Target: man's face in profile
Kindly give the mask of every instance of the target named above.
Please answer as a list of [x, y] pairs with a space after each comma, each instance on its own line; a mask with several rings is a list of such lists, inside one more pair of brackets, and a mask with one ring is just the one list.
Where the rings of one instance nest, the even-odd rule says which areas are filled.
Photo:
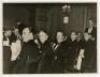
[[93, 27], [94, 25], [93, 21], [91, 20], [89, 20], [89, 28]]
[[73, 32], [71, 34], [71, 38], [73, 41], [76, 40], [77, 35], [75, 34], [77, 33]]
[[16, 27], [14, 30], [14, 34], [17, 35], [19, 34], [19, 31]]
[[24, 42], [27, 42], [30, 34], [29, 28], [25, 28], [23, 29], [22, 38]]
[[84, 33], [84, 37], [85, 41], [88, 41], [90, 39], [90, 35], [88, 33]]
[[7, 37], [10, 37], [12, 35], [12, 31], [11, 30], [7, 30], [5, 33], [6, 38]]
[[42, 44], [44, 44], [48, 38], [48, 36], [44, 31], [40, 31], [39, 34], [39, 39]]
[[64, 41], [64, 36], [62, 32], [57, 32], [57, 34], [56, 38], [58, 43], [60, 43]]

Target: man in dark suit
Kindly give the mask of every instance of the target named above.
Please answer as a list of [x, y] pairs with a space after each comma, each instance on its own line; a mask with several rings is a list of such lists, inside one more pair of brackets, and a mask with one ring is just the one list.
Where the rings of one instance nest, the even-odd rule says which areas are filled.
[[89, 19], [89, 24], [88, 28], [85, 29], [85, 33], [86, 32], [91, 35], [90, 39], [92, 40], [94, 47], [93, 47], [95, 52], [94, 59], [94, 64], [95, 62], [93, 69], [94, 67], [95, 72], [96, 70], [96, 61], [97, 63], [96, 59], [97, 58], [96, 55], [97, 48], [96, 50], [97, 42], [97, 30], [95, 26], [96, 25], [93, 20], [94, 19]]
[[52, 68], [52, 62], [53, 56], [53, 52], [49, 39], [48, 33], [44, 30], [40, 30], [39, 35], [39, 40], [41, 45], [40, 48], [40, 53], [41, 57], [38, 68], [38, 73], [52, 73], [53, 69]]
[[82, 72], [96, 72], [96, 54], [95, 45], [93, 40], [91, 40], [91, 35], [88, 33], [84, 33], [84, 39], [83, 46], [82, 46], [84, 50], [84, 56], [82, 66]]
[[68, 72], [74, 72], [74, 65], [76, 64], [77, 50], [77, 43], [76, 38], [77, 36], [75, 32], [72, 32], [70, 37], [67, 51], [67, 63], [66, 67], [67, 65], [66, 70]]
[[25, 27], [23, 30], [22, 39], [23, 39], [23, 43], [22, 50], [19, 56], [19, 60], [17, 64], [16, 65], [15, 73], [37, 73], [37, 70], [39, 58], [39, 50], [37, 46], [34, 42], [34, 38], [33, 33], [32, 33], [30, 28], [29, 27]]
[[58, 31], [56, 35], [56, 39], [57, 41], [58, 42], [54, 43], [53, 47], [54, 53], [53, 66], [54, 67], [53, 70], [54, 68], [53, 72], [56, 73], [64, 73], [64, 64], [65, 60], [64, 62], [66, 55], [67, 51], [67, 47], [66, 44], [67, 46], [65, 39], [64, 33], [62, 31]]

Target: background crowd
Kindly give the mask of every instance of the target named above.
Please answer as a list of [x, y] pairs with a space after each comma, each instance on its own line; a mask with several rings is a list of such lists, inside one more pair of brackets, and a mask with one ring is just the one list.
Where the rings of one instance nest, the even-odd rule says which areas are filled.
[[13, 30], [9, 29], [4, 29], [3, 34], [3, 72], [6, 73], [45, 73], [75, 73], [82, 72], [80, 73], [89, 72], [95, 72], [97, 71], [96, 66], [97, 61], [96, 56], [96, 28], [93, 26], [95, 25], [92, 20], [91, 18], [88, 22], [89, 22], [89, 27], [85, 29], [86, 30], [82, 33], [73, 31], [70, 33], [70, 36], [68, 36], [62, 31], [64, 30], [59, 30], [57, 31], [54, 39], [51, 39], [47, 31], [43, 29], [42, 28], [39, 32], [35, 32], [32, 28], [31, 26], [27, 26], [22, 24], [20, 24], [14, 27]]

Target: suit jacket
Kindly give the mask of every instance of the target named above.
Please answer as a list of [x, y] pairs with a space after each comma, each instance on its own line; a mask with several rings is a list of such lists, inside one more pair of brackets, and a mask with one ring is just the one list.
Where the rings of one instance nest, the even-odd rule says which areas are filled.
[[66, 59], [67, 51], [67, 46], [66, 41], [63, 42], [59, 44], [55, 44], [57, 45], [54, 47], [59, 46], [54, 50], [54, 54], [53, 65], [54, 69], [53, 67], [54, 71], [53, 69], [54, 73], [63, 73], [64, 71], [64, 63]]
[[[95, 43], [91, 40], [86, 41], [88, 42], [84, 41], [83, 45], [84, 44], [83, 50], [84, 49], [85, 50], [84, 55], [83, 64], [82, 65], [82, 69], [89, 71], [87, 72], [96, 71], [95, 68], [96, 70], [96, 50], [94, 44]], [[86, 71], [85, 70], [85, 72], [86, 72]]]
[[[18, 58], [19, 59], [16, 66], [16, 70], [15, 71], [16, 71], [16, 73], [30, 73], [30, 69], [32, 74], [32, 71], [33, 71], [33, 73], [37, 71], [37, 68], [36, 68], [37, 67], [36, 64], [38, 65], [37, 63], [38, 63], [39, 60], [39, 49], [37, 48], [37, 45], [33, 42], [33, 40], [30, 40], [29, 42], [26, 43], [24, 43], [24, 45], [23, 45], [22, 50]], [[29, 66], [33, 65], [32, 67]], [[35, 64], [35, 67], [34, 64]], [[34, 67], [32, 68], [32, 67]], [[19, 70], [20, 69], [20, 70]], [[33, 70], [32, 70], [33, 69]]]
[[69, 43], [67, 51], [68, 51], [67, 56], [67, 69], [73, 69], [73, 68], [76, 63], [77, 51], [77, 41], [75, 41], [77, 40], [73, 41], [70, 39], [69, 38]]
[[52, 71], [52, 63], [53, 55], [53, 51], [51, 45], [49, 41], [47, 41], [43, 44], [41, 44], [40, 53], [41, 51], [40, 55], [41, 53], [41, 57], [38, 68], [38, 73], [51, 73]]

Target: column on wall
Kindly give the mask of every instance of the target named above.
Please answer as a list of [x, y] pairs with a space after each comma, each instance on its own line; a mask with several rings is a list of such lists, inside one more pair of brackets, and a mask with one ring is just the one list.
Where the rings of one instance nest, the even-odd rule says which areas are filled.
[[36, 27], [37, 25], [37, 30], [43, 29], [47, 29], [47, 20], [48, 22], [47, 14], [47, 10], [46, 9], [41, 7], [37, 7], [36, 10], [35, 23]]

